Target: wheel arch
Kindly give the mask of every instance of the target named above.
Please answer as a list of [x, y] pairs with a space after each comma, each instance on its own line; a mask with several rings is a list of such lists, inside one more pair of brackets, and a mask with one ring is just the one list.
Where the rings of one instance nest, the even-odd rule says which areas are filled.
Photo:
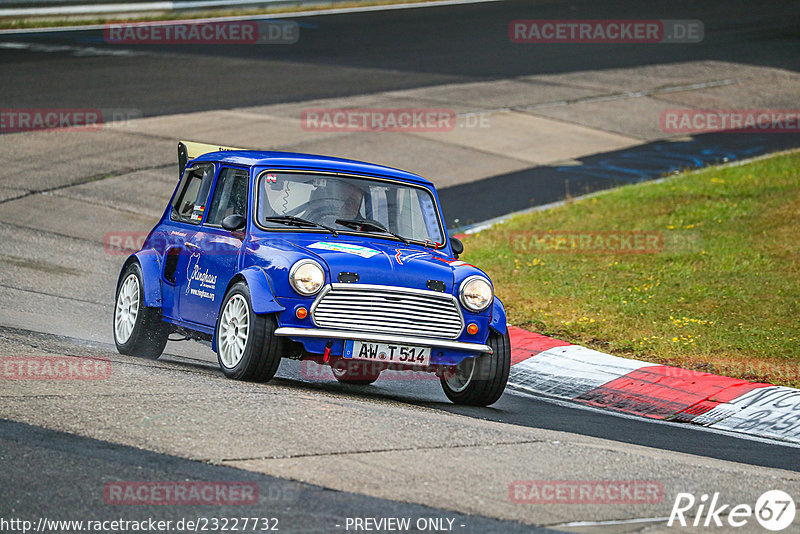
[[123, 265], [118, 277], [117, 288], [121, 282], [123, 274], [130, 265], [134, 263], [138, 263], [142, 273], [142, 289], [144, 296], [144, 305], [147, 307], [162, 307], [162, 296], [160, 276], [161, 270], [160, 258], [157, 252], [152, 249], [139, 251], [129, 256]]
[[[277, 313], [285, 310], [285, 307], [279, 304], [274, 295], [269, 279], [263, 269], [256, 267], [249, 267], [234, 275], [229, 282], [223, 295], [227, 295], [228, 291], [236, 284], [243, 281], [248, 287], [250, 294], [250, 303], [253, 313], [258, 314], [264, 314]], [[223, 298], [217, 314], [217, 324], [214, 329], [212, 337], [212, 348], [216, 353], [217, 349], [217, 334], [219, 318], [221, 314], [225, 299]]]
[[489, 327], [501, 334], [507, 334], [507, 318], [504, 306], [500, 300], [495, 295], [492, 306], [492, 316]]

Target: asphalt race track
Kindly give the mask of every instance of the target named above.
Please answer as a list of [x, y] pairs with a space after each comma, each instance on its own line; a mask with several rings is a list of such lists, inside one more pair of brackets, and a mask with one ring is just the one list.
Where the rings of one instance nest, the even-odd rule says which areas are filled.
[[[555, 44], [533, 47], [495, 38], [506, 33], [509, 20], [564, 17], [564, 2], [505, 1], [467, 5], [320, 16], [297, 17], [301, 38], [293, 45], [158, 45], [121, 46], [106, 43], [102, 30], [13, 34], [0, 35], [0, 76], [13, 82], [0, 85], [0, 102], [22, 108], [63, 107], [135, 110], [139, 117], [357, 95], [447, 83], [462, 83], [531, 75], [629, 67], [694, 60], [714, 60], [798, 70], [800, 59], [796, 20], [800, 19], [800, 6], [790, 1], [772, 1], [754, 11], [746, 3], [670, 2], [669, 19], [702, 19], [706, 37], [701, 43], [660, 45], [595, 45]], [[607, 154], [585, 158], [581, 173], [570, 167], [534, 167], [443, 190], [442, 200], [449, 228], [457, 229], [517, 210], [660, 175], [683, 168], [732, 160], [800, 146], [800, 134], [732, 136], [706, 133], [693, 138], [671, 162], [652, 152], [658, 143], [619, 153], [639, 174], [615, 172]], [[632, 1], [600, 6], [596, 1], [569, 2], [568, 18], [664, 18], [657, 6]], [[605, 164], [594, 173], [587, 173], [587, 165], [600, 158]], [[472, 205], [472, 197], [485, 199], [478, 207]]]
[[[35, 470], [20, 469], [6, 472], [0, 496], [4, 504], [4, 515], [11, 511], [15, 516], [58, 518], [68, 509], [72, 517], [89, 517], [99, 520], [140, 520], [145, 516], [155, 521], [219, 517], [257, 517], [277, 519], [278, 528], [299, 532], [329, 531], [340, 530], [345, 517], [410, 517], [415, 522], [421, 518], [449, 518], [456, 525], [468, 525], [472, 532], [544, 532], [549, 531], [514, 522], [472, 517], [444, 510], [343, 492], [335, 492], [328, 489], [226, 467], [197, 462], [43, 429], [23, 424], [0, 420], [0, 441], [5, 465], [38, 466]], [[257, 504], [250, 506], [220, 506], [210, 515], [206, 506], [169, 507], [154, 505], [139, 508], [115, 509], [104, 502], [102, 493], [95, 490], [110, 478], [120, 480], [174, 480], [225, 481], [257, 484], [261, 498]], [[19, 488], [36, 492], [36, 499], [19, 499]]]
[[[789, 0], [763, 3], [755, 11], [748, 2], [669, 2], [669, 19], [701, 19], [707, 36], [702, 43], [663, 45], [594, 45], [590, 48], [573, 45], [522, 46], [496, 36], [506, 36], [510, 20], [532, 18], [562, 18], [658, 19], [666, 16], [658, 4], [629, 0], [606, 5], [589, 0], [569, 2], [530, 2], [525, 0], [467, 5], [296, 18], [301, 24], [299, 41], [292, 45], [257, 46], [147, 45], [135, 46], [135, 55], [107, 57], [57, 48], [46, 54], [0, 48], [0, 75], [13, 82], [0, 85], [0, 101], [20, 107], [44, 107], [57, 103], [62, 107], [135, 108], [146, 116], [353, 95], [451, 82], [464, 82], [538, 74], [639, 66], [699, 59], [727, 61], [797, 70], [800, 66], [800, 44], [797, 39], [798, 4]], [[112, 52], [118, 47], [104, 43], [102, 30], [0, 36], [0, 41], [79, 47], [89, 46]]]
[[[577, 196], [632, 183], [658, 178], [684, 169], [724, 163], [753, 157], [800, 146], [800, 134], [766, 134], [734, 135], [707, 132], [679, 142], [656, 141], [632, 148], [579, 158], [580, 165], [558, 166], [539, 166], [453, 186], [441, 190], [440, 199], [445, 210], [448, 227], [457, 230], [514, 212], [563, 200], [569, 196]], [[475, 204], [474, 198], [482, 198], [483, 202]]]
[[[36, 267], [42, 286], [38, 292], [7, 282], [19, 266], [1, 254], [20, 255], [18, 240], [36, 241], [36, 224], [2, 221], [0, 229], [0, 288], [13, 298], [21, 293], [40, 317], [52, 317], [53, 328], [26, 324], [26, 314], [0, 327], [0, 351], [57, 354], [84, 354], [110, 359], [123, 370], [115, 384], [94, 395], [67, 388], [53, 392], [37, 389], [26, 406], [21, 390], [7, 390], [0, 382], [0, 516], [73, 518], [149, 517], [167, 519], [210, 515], [205, 507], [108, 507], [97, 488], [113, 480], [226, 480], [258, 483], [262, 497], [257, 507], [214, 508], [215, 516], [272, 514], [291, 532], [346, 531], [340, 522], [347, 517], [449, 517], [465, 532], [535, 532], [539, 525], [574, 531], [573, 520], [616, 520], [613, 510], [557, 510], [545, 520], [477, 495], [459, 500], [482, 476], [470, 447], [483, 451], [516, 446], [507, 453], [545, 478], [548, 464], [566, 480], [585, 462], [594, 477], [613, 476], [621, 463], [652, 466], [653, 475], [674, 483], [659, 465], [675, 467], [674, 479], [711, 481], [731, 491], [760, 491], [784, 469], [794, 481], [800, 469], [800, 448], [789, 444], [618, 415], [510, 389], [490, 408], [467, 408], [449, 404], [436, 381], [382, 380], [369, 387], [344, 386], [333, 380], [307, 380], [297, 362], [284, 360], [274, 382], [262, 387], [223, 380], [209, 347], [193, 343], [171, 343], [159, 362], [142, 362], [118, 356], [110, 342], [111, 288], [123, 257], [104, 258], [104, 264], [66, 268], [78, 286], [91, 275], [102, 290], [85, 301], [74, 300], [89, 318], [109, 318], [106, 325], [80, 329], [63, 311], [73, 289], [62, 289], [64, 269], [53, 251]], [[0, 103], [6, 108], [131, 108], [145, 117], [342, 97], [448, 84], [703, 60], [721, 61], [800, 71], [800, 2], [790, 1], [765, 3], [676, 1], [663, 4], [630, 0], [607, 3], [584, 1], [505, 1], [439, 7], [298, 17], [302, 38], [292, 46], [116, 46], [104, 42], [102, 30], [0, 33]], [[800, 146], [800, 135], [702, 135], [671, 147], [672, 161], [652, 157], [663, 152], [662, 141], [580, 158], [581, 166], [541, 165], [453, 185], [440, 191], [448, 225], [455, 228], [573, 195], [656, 177], [682, 168], [745, 158]], [[506, 35], [509, 20], [530, 18], [697, 19], [704, 21], [706, 39], [693, 45], [553, 45], [526, 48], [495, 36]], [[98, 244], [77, 238], [63, 227], [45, 233], [78, 254]], [[565, 443], [572, 435], [584, 449], [569, 452], [562, 462], [532, 446]], [[418, 456], [380, 463], [370, 457], [393, 451], [391, 437], [402, 435], [397, 451]], [[300, 447], [320, 442], [321, 451], [282, 456], [281, 439]], [[147, 433], [130, 422], [164, 416], [157, 431]], [[349, 405], [358, 408], [357, 427], [342, 431]], [[377, 436], [357, 461], [347, 456], [370, 439], [372, 430]], [[462, 448], [465, 475], [455, 474], [446, 456], [460, 460]], [[337, 478], [323, 474], [325, 461], [346, 473]], [[452, 441], [431, 438], [440, 426], [456, 436]], [[234, 428], [240, 407], [252, 428]], [[375, 474], [375, 488], [360, 479], [358, 469]], [[269, 452], [249, 453], [261, 441], [260, 423]], [[430, 492], [416, 499], [413, 491], [421, 479]], [[416, 432], [432, 442], [424, 446], [411, 442]], [[618, 159], [637, 164], [619, 173]], [[751, 474], [757, 482], [749, 489], [740, 481]], [[273, 402], [286, 413], [264, 413]], [[632, 516], [656, 521], [650, 510]], [[52, 399], [64, 411], [56, 414], [47, 403]], [[66, 217], [64, 227], [86, 223]], [[460, 488], [449, 501], [445, 495], [451, 486]], [[312, 417], [331, 414], [331, 424]], [[304, 421], [303, 410], [320, 409]], [[493, 456], [485, 470], [499, 469]], [[443, 464], [426, 471], [424, 462]]]

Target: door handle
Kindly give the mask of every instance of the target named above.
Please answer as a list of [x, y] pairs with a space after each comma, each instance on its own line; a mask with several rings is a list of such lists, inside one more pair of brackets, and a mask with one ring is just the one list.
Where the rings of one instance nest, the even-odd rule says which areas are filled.
[[198, 250], [200, 247], [197, 245], [189, 242], [185, 242], [187, 243], [184, 243], [184, 246], [191, 249]]

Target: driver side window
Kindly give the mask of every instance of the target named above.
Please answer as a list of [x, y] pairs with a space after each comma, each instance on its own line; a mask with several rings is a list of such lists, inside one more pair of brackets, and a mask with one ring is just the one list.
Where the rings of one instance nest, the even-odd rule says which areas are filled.
[[214, 164], [209, 164], [194, 166], [186, 170], [178, 192], [173, 203], [170, 216], [171, 220], [179, 221], [192, 224], [199, 224], [203, 217], [210, 189], [214, 176]]
[[225, 167], [221, 170], [217, 182], [212, 199], [206, 224], [216, 226], [221, 226], [223, 219], [229, 215], [238, 214], [247, 217], [249, 174], [244, 170]]

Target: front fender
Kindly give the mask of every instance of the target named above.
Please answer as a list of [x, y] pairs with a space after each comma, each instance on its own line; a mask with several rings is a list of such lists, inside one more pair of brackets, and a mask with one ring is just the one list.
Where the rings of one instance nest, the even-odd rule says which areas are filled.
[[159, 254], [153, 249], [145, 249], [137, 252], [128, 257], [123, 266], [118, 279], [118, 285], [125, 270], [132, 262], [137, 261], [141, 267], [144, 299], [144, 305], [147, 307], [162, 307], [162, 294], [160, 276], [161, 271], [160, 258]]
[[253, 266], [245, 269], [239, 273], [246, 281], [251, 295], [251, 305], [254, 313], [258, 314], [275, 313], [280, 312], [286, 309], [277, 302], [266, 274], [262, 269]]
[[501, 301], [495, 296], [493, 303], [492, 318], [489, 327], [501, 334], [505, 334], [507, 331], [507, 319], [505, 309]]

